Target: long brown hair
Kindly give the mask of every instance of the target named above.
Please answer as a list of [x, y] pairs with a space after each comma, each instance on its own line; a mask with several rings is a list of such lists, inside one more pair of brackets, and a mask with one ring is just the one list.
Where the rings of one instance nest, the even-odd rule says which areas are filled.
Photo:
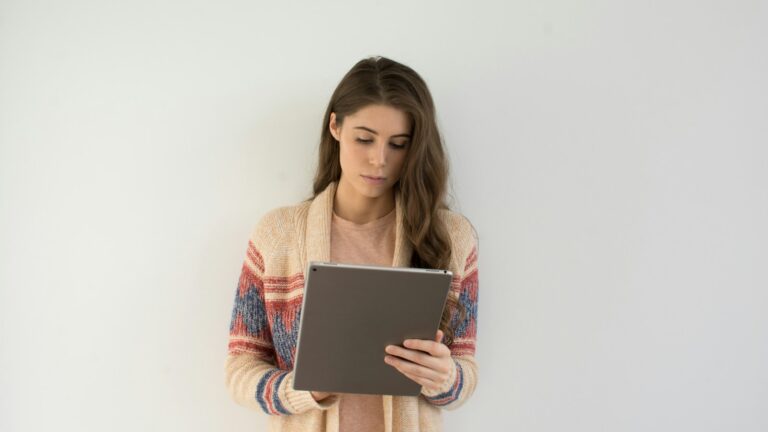
[[[341, 126], [345, 117], [370, 104], [382, 104], [401, 110], [409, 117], [412, 126], [411, 137], [400, 180], [393, 186], [399, 190], [403, 203], [402, 222], [406, 239], [410, 242], [413, 249], [410, 266], [420, 268], [447, 269], [451, 261], [451, 245], [448, 229], [438, 215], [439, 210], [448, 208], [445, 201], [448, 173], [448, 162], [435, 118], [435, 109], [432, 97], [424, 80], [411, 68], [388, 58], [375, 56], [358, 61], [344, 76], [333, 93], [327, 107], [321, 132], [318, 164], [313, 186], [313, 198], [325, 190], [330, 183], [339, 181], [341, 174], [338, 142], [329, 131], [330, 113], [335, 112], [337, 125]], [[453, 296], [449, 296], [441, 318], [440, 328], [444, 334], [444, 344], [451, 345], [454, 334], [450, 321], [463, 322], [466, 312]]]

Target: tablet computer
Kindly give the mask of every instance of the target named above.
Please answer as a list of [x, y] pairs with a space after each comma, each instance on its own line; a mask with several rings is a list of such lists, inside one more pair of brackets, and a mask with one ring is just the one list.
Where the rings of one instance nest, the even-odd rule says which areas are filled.
[[402, 346], [405, 339], [423, 339], [434, 340], [448, 295], [452, 274], [449, 270], [422, 269], [342, 264], [322, 262], [309, 262], [302, 305], [294, 368], [294, 389], [319, 392], [418, 396], [422, 387], [385, 362], [385, 347], [390, 344]]

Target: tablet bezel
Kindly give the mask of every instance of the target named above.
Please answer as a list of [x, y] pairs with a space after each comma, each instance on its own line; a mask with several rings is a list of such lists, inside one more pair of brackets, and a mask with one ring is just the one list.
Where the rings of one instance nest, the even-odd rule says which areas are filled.
[[[294, 389], [340, 393], [418, 396], [422, 387], [383, 361], [387, 344], [401, 345], [405, 339], [425, 339], [434, 340], [450, 290], [453, 274], [448, 270], [349, 264], [312, 261], [307, 266], [294, 364]], [[410, 302], [404, 303], [400, 300], [410, 294]], [[367, 321], [373, 320], [377, 325], [371, 326]], [[346, 351], [345, 356], [336, 351]]]

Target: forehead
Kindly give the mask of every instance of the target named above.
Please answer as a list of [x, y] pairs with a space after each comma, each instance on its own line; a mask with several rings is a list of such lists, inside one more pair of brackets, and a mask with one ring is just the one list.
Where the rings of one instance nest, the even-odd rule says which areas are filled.
[[349, 124], [352, 128], [359, 126], [364, 126], [385, 135], [394, 135], [406, 133], [410, 132], [410, 122], [407, 114], [402, 110], [386, 105], [369, 105], [360, 109], [347, 117]]

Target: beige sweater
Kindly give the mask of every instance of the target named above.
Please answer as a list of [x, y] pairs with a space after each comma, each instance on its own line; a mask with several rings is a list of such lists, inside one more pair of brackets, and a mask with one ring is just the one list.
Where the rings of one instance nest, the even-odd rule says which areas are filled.
[[[293, 389], [293, 365], [304, 282], [304, 272], [309, 261], [330, 261], [333, 200], [336, 184], [332, 183], [313, 200], [270, 211], [257, 223], [249, 240], [233, 307], [225, 369], [225, 384], [231, 396], [238, 404], [269, 415], [269, 430], [274, 431], [339, 431], [339, 397], [335, 395], [318, 402], [306, 391]], [[439, 212], [450, 232], [452, 259], [449, 269], [454, 275], [449, 294], [463, 304], [468, 313], [464, 321], [452, 320], [455, 339], [449, 347], [455, 364], [454, 373], [444, 389], [435, 393], [423, 389], [420, 396], [381, 396], [385, 432], [442, 430], [441, 409], [454, 409], [464, 404], [473, 393], [477, 382], [477, 366], [474, 359], [477, 321], [478, 274], [477, 269], [477, 237], [469, 222], [462, 215], [447, 210]], [[402, 231], [402, 203], [398, 193], [395, 210], [395, 239], [392, 262], [394, 266], [409, 267], [412, 250]]]

